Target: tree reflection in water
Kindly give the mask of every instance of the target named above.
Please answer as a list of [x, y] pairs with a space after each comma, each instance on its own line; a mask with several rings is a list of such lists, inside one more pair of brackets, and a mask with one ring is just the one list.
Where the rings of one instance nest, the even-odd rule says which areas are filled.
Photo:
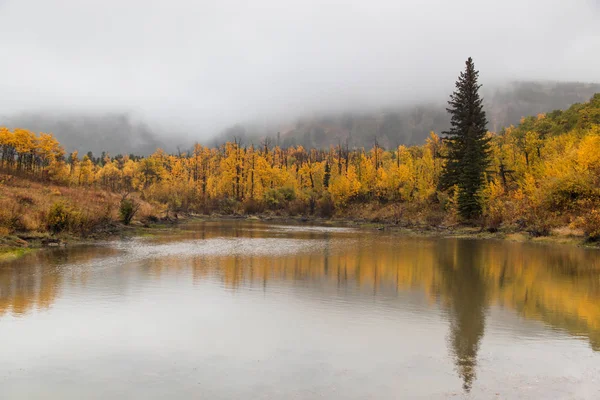
[[450, 319], [449, 348], [454, 357], [458, 373], [463, 381], [463, 388], [468, 392], [471, 388], [476, 376], [477, 355], [479, 348], [480, 342], [484, 335], [485, 323], [485, 315], [488, 302], [486, 298], [486, 284], [482, 278], [478, 264], [481, 260], [480, 247], [476, 243], [468, 241], [454, 242], [441, 241], [436, 253], [439, 258], [437, 266], [442, 274], [443, 288], [442, 293], [447, 300]]
[[[308, 290], [329, 291], [337, 296], [392, 296], [405, 290], [420, 290], [429, 298], [432, 305], [438, 304], [449, 316], [448, 347], [465, 390], [469, 391], [475, 382], [478, 352], [485, 330], [487, 309], [494, 306], [510, 309], [528, 319], [539, 320], [573, 335], [587, 338], [593, 350], [600, 350], [600, 259], [598, 252], [563, 246], [536, 246], [517, 243], [452, 239], [418, 239], [361, 231], [345, 233], [294, 230], [282, 231], [241, 223], [203, 224], [188, 232], [141, 242], [133, 246], [147, 246], [128, 270], [128, 274], [138, 274], [131, 279], [160, 279], [163, 274], [191, 274], [194, 283], [210, 279], [220, 281], [224, 287], [234, 291], [246, 285], [259, 285], [266, 291], [271, 283], [285, 281]], [[93, 279], [112, 279], [111, 285], [128, 286], [128, 280], [121, 273], [123, 264], [117, 262], [114, 269], [95, 276], [93, 268], [78, 268], [87, 262], [121, 256], [122, 251], [109, 247], [87, 247], [38, 252], [15, 262], [0, 265], [0, 318], [8, 312], [22, 317], [32, 310], [44, 310], [61, 296], [61, 289], [66, 285], [83, 287]], [[193, 243], [229, 236], [238, 240], [273, 240], [272, 245], [258, 252], [185, 256], [185, 254], [148, 256], [154, 246], [167, 246], [185, 241]], [[306, 248], [299, 253], [279, 252], [277, 246], [281, 238], [308, 241]]]

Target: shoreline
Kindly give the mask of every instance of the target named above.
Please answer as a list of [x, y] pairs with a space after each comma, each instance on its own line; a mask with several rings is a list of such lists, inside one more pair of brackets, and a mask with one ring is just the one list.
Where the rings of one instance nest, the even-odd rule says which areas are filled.
[[241, 220], [248, 221], [271, 222], [289, 224], [316, 224], [325, 226], [359, 228], [368, 231], [382, 231], [397, 235], [416, 237], [476, 239], [481, 240], [491, 239], [522, 243], [531, 243], [547, 245], [562, 245], [593, 249], [600, 249], [600, 242], [588, 242], [583, 235], [577, 235], [556, 230], [549, 236], [534, 237], [525, 231], [501, 230], [490, 232], [478, 227], [462, 225], [452, 226], [405, 226], [385, 221], [374, 222], [361, 219], [345, 218], [329, 218], [300, 216], [252, 215], [191, 214], [182, 216], [175, 220], [164, 220], [149, 224], [137, 222], [127, 226], [122, 224], [111, 224], [86, 237], [66, 234], [53, 235], [48, 232], [44, 233], [18, 233], [0, 238], [0, 264], [18, 259], [26, 255], [41, 249], [91, 244], [111, 239], [146, 236], [151, 236], [161, 232], [168, 232], [194, 222], [212, 222]]
[[165, 232], [181, 226], [184, 222], [192, 219], [187, 217], [179, 220], [168, 220], [160, 221], [150, 224], [144, 224], [137, 221], [128, 226], [121, 224], [113, 223], [100, 228], [88, 236], [82, 236], [65, 233], [54, 235], [49, 232], [20, 232], [5, 236], [0, 236], [0, 265], [6, 262], [13, 261], [33, 252], [49, 248], [71, 247], [76, 246], [93, 244], [112, 239], [122, 239], [130, 237], [141, 237], [151, 235], [161, 231]]
[[502, 229], [495, 232], [491, 232], [480, 227], [464, 225], [448, 226], [435, 226], [431, 225], [411, 226], [397, 224], [387, 221], [374, 222], [362, 219], [333, 217], [329, 218], [296, 216], [256, 215], [226, 215], [214, 214], [212, 215], [193, 215], [189, 217], [188, 221], [204, 221], [237, 220], [301, 224], [317, 224], [326, 226], [359, 228], [364, 230], [381, 231], [399, 235], [419, 237], [458, 238], [469, 239], [492, 239], [523, 243], [532, 243], [548, 245], [565, 245], [593, 249], [600, 249], [600, 242], [588, 242], [583, 234], [574, 234], [567, 229], [567, 233], [560, 229], [556, 229], [548, 236], [540, 236], [536, 237], [525, 231]]

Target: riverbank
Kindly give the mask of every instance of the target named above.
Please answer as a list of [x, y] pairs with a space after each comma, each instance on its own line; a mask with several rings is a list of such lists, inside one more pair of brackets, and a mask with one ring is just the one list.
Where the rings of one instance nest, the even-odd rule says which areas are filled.
[[526, 232], [507, 229], [491, 232], [480, 227], [462, 225], [446, 226], [423, 225], [417, 226], [409, 226], [387, 221], [379, 221], [375, 222], [362, 219], [344, 218], [337, 217], [329, 218], [300, 216], [256, 215], [222, 215], [218, 214], [206, 215], [180, 215], [175, 219], [167, 219], [157, 220], [151, 223], [136, 221], [131, 225], [116, 223], [109, 224], [87, 236], [80, 236], [66, 233], [55, 235], [49, 233], [17, 234], [0, 237], [0, 262], [14, 259], [40, 248], [49, 247], [70, 246], [127, 237], [152, 236], [183, 228], [189, 223], [207, 221], [238, 220], [269, 222], [298, 225], [311, 224], [339, 227], [349, 227], [362, 229], [366, 231], [384, 231], [392, 234], [408, 236], [433, 237], [447, 237], [477, 239], [491, 239], [554, 245], [558, 244], [582, 247], [600, 248], [600, 243], [587, 241], [583, 232], [564, 227], [552, 230], [549, 236], [536, 237]]
[[177, 219], [164, 219], [149, 223], [143, 223], [139, 221], [135, 221], [130, 225], [126, 225], [118, 223], [109, 223], [102, 227], [98, 227], [95, 231], [85, 236], [69, 233], [53, 234], [49, 232], [19, 232], [9, 235], [0, 236], [0, 262], [12, 261], [34, 251], [45, 248], [74, 246], [85, 244], [91, 244], [107, 240], [132, 237], [148, 236], [168, 232], [176, 229], [181, 222], [190, 220], [192, 218], [180, 217]]
[[367, 231], [383, 231], [397, 235], [427, 237], [448, 237], [474, 239], [491, 239], [552, 245], [565, 245], [590, 248], [600, 248], [600, 242], [591, 242], [587, 240], [583, 232], [565, 227], [553, 229], [548, 236], [534, 236], [527, 232], [511, 229], [502, 229], [492, 232], [481, 227], [456, 224], [451, 226], [435, 225], [406, 225], [390, 221], [370, 221], [363, 219], [340, 217], [324, 218], [320, 217], [292, 216], [281, 216], [269, 214], [260, 215], [194, 215], [188, 221], [245, 220], [299, 225], [304, 224], [313, 224], [337, 227], [349, 227], [363, 229]]
[[71, 233], [52, 234], [48, 232], [22, 233], [0, 236], [0, 262], [15, 260], [33, 251], [46, 247], [59, 247], [93, 243], [106, 240], [130, 237], [151, 236], [172, 231], [176, 229], [185, 229], [186, 224], [195, 222], [210, 221], [239, 220], [268, 222], [297, 225], [312, 224], [339, 227], [350, 227], [374, 232], [383, 231], [396, 235], [419, 237], [445, 237], [479, 239], [491, 239], [552, 245], [564, 245], [594, 248], [600, 248], [600, 243], [587, 241], [582, 231], [573, 230], [566, 227], [552, 230], [550, 235], [537, 237], [522, 231], [507, 229], [500, 229], [494, 232], [477, 227], [457, 224], [452, 226], [434, 225], [409, 225], [385, 220], [370, 221], [365, 219], [345, 217], [285, 216], [273, 214], [245, 215], [223, 215], [219, 214], [203, 215], [196, 214], [186, 215], [179, 214], [176, 218], [153, 219], [153, 222], [136, 220], [130, 226], [113, 221], [84, 236]]
[[85, 244], [91, 244], [106, 240], [130, 237], [154, 236], [163, 233], [171, 232], [175, 229], [185, 229], [186, 223], [206, 221], [239, 220], [271, 222], [287, 224], [314, 224], [339, 227], [351, 227], [373, 232], [382, 231], [399, 236], [453, 238], [460, 238], [486, 240], [490, 239], [526, 243], [533, 243], [545, 245], [561, 245], [592, 248], [600, 248], [598, 242], [588, 242], [580, 235], [556, 233], [545, 237], [533, 237], [525, 232], [489, 232], [476, 228], [463, 226], [447, 228], [427, 227], [410, 228], [397, 226], [389, 224], [376, 224], [368, 222], [339, 219], [323, 219], [255, 217], [209, 216], [196, 216], [189, 218], [183, 219], [181, 224], [166, 223], [153, 226], [136, 226], [122, 227], [116, 232], [88, 237], [63, 236], [55, 237], [40, 235], [39, 237], [23, 240], [16, 236], [0, 238], [0, 263], [16, 260], [32, 252], [48, 247], [75, 246]]
[[164, 216], [164, 207], [143, 200], [135, 193], [128, 197], [133, 200], [139, 207], [129, 227], [121, 222], [120, 205], [124, 195], [92, 187], [73, 187], [37, 181], [12, 175], [0, 174], [0, 261], [13, 260], [33, 250], [44, 247], [70, 245], [78, 243], [87, 243], [121, 235], [134, 234], [141, 228], [148, 227], [152, 224], [171, 223], [170, 219]]

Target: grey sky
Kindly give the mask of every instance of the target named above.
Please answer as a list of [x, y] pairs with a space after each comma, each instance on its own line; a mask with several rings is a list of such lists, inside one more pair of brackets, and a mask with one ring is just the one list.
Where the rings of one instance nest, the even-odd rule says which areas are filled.
[[195, 127], [194, 132], [209, 132], [236, 121], [356, 107], [381, 106], [447, 95], [453, 88], [453, 83], [467, 56], [473, 56], [485, 85], [512, 79], [542, 79], [600, 81], [600, 4], [598, 0], [431, 0], [413, 1], [391, 0], [225, 0], [203, 1], [181, 0], [0, 0], [0, 115], [27, 110], [127, 111], [177, 127]]

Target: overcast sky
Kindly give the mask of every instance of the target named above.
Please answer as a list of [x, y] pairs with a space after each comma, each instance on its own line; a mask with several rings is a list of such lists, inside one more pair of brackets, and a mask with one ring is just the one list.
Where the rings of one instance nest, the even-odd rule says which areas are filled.
[[146, 118], [207, 132], [237, 121], [283, 115], [299, 115], [321, 110], [337, 110], [349, 107], [384, 106], [448, 96], [467, 56], [473, 56], [483, 84], [515, 79], [550, 79], [600, 82], [600, 0], [413, 0], [211, 0], [0, 0], [0, 114], [38, 110], [129, 111]]

